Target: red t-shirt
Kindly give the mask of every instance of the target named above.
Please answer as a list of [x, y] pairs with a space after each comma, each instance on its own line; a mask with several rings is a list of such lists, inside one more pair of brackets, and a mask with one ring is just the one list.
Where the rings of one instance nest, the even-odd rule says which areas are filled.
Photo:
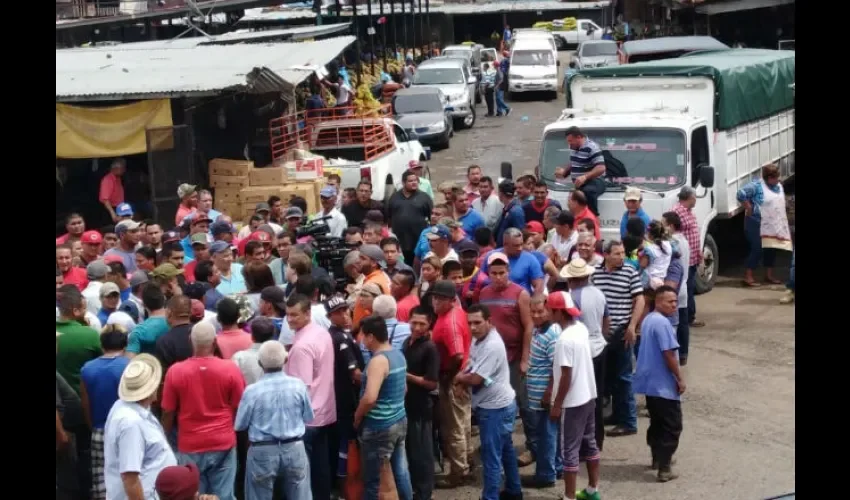
[[573, 229], [577, 229], [579, 221], [583, 219], [588, 218], [593, 220], [595, 225], [595, 237], [597, 241], [601, 241], [601, 233], [599, 221], [595, 214], [586, 206], [583, 211], [576, 215], [574, 224]]
[[245, 387], [244, 379], [238, 366], [230, 360], [210, 356], [208, 357], [192, 357], [171, 366], [166, 373], [161, 406], [164, 411], [177, 412], [178, 438], [178, 451], [185, 453], [224, 451], [233, 448], [236, 444], [236, 435], [233, 427], [235, 415]]
[[198, 263], [198, 260], [193, 260], [184, 265], [183, 269], [184, 273], [183, 273], [186, 283], [195, 283], [195, 269]]
[[229, 330], [220, 332], [216, 339], [216, 343], [224, 359], [231, 359], [234, 354], [240, 351], [249, 349], [253, 344], [252, 336], [239, 328], [238, 330]]
[[83, 291], [87, 286], [89, 282], [86, 270], [78, 267], [71, 267], [67, 272], [63, 274], [63, 280], [64, 284], [72, 284], [77, 286], [80, 291]]
[[464, 354], [461, 367], [466, 366], [469, 356], [471, 341], [471, 335], [467, 321], [467, 315], [459, 305], [455, 304], [449, 312], [437, 318], [432, 331], [432, 340], [436, 345], [440, 354], [440, 372], [448, 371], [451, 358], [460, 353]]
[[410, 314], [412, 309], [420, 305], [420, 298], [414, 294], [410, 294], [397, 302], [397, 319], [401, 322], [409, 322]]

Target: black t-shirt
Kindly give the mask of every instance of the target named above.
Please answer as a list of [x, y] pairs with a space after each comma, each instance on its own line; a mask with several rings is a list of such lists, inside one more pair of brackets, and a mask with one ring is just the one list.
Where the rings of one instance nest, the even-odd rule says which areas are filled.
[[356, 226], [362, 226], [364, 220], [367, 213], [371, 210], [379, 210], [383, 215], [384, 211], [382, 204], [375, 200], [369, 200], [368, 205], [364, 207], [356, 199], [342, 207], [341, 212], [346, 218], [349, 227]]
[[334, 379], [335, 396], [337, 411], [337, 418], [341, 420], [348, 420], [353, 419], [359, 399], [359, 388], [354, 382], [352, 374], [355, 369], [364, 370], [364, 361], [359, 347], [350, 333], [338, 327], [332, 325], [328, 330], [332, 338], [335, 356], [334, 363], [335, 368]]
[[420, 234], [428, 225], [428, 220], [431, 215], [433, 204], [431, 197], [421, 191], [417, 191], [411, 197], [405, 197], [403, 191], [398, 191], [392, 195], [387, 204], [387, 214], [389, 215], [392, 229], [399, 241], [403, 251], [412, 252], [417, 245]]
[[[418, 376], [422, 376], [428, 381], [438, 381], [440, 362], [438, 349], [428, 335], [412, 341], [413, 337], [406, 339], [402, 347], [407, 364], [408, 373]], [[429, 391], [416, 384], [409, 383], [407, 393], [405, 397], [405, 407], [409, 418], [424, 419], [431, 419], [433, 403]]]
[[190, 337], [193, 324], [186, 324], [173, 327], [166, 333], [156, 341], [155, 350], [155, 354], [161, 363], [164, 376], [170, 366], [176, 363], [190, 358], [193, 354], [193, 350]]

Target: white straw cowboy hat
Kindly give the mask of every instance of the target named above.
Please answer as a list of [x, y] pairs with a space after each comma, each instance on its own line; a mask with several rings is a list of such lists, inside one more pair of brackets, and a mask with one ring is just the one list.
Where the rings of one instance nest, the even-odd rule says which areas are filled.
[[137, 402], [145, 399], [151, 395], [158, 389], [162, 375], [162, 368], [160, 363], [155, 357], [148, 354], [140, 354], [132, 359], [125, 369], [120, 380], [118, 392], [120, 399], [127, 402]]
[[579, 258], [574, 258], [568, 265], [564, 266], [560, 272], [560, 277], [569, 279], [574, 278], [576, 279], [589, 277], [594, 273], [595, 269], [587, 264], [586, 260]]

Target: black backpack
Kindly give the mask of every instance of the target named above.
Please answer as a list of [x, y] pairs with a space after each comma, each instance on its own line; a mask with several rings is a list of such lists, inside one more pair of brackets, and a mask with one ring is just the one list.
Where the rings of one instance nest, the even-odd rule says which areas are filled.
[[624, 164], [610, 153], [608, 150], [602, 150], [602, 154], [605, 161], [606, 169], [605, 176], [611, 178], [627, 177], [628, 173]]

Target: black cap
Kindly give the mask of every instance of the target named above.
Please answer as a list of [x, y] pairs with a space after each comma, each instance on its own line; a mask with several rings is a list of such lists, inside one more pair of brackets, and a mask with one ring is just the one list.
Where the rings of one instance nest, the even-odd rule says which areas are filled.
[[269, 286], [261, 290], [260, 299], [270, 303], [279, 309], [283, 310], [286, 309], [286, 299], [284, 290], [278, 286]]
[[432, 295], [445, 298], [454, 299], [456, 296], [456, 288], [453, 282], [448, 280], [438, 280], [431, 289]]
[[514, 196], [515, 192], [515, 185], [513, 181], [509, 180], [504, 180], [498, 185], [499, 192], [507, 196]]
[[329, 314], [342, 309], [348, 309], [349, 305], [347, 301], [342, 297], [337, 295], [332, 297], [326, 301], [324, 305], [327, 312]]
[[480, 249], [478, 245], [474, 242], [469, 240], [464, 240], [458, 244], [455, 249], [458, 254], [462, 254], [466, 252], [473, 252], [477, 255], [481, 254], [480, 253]]

